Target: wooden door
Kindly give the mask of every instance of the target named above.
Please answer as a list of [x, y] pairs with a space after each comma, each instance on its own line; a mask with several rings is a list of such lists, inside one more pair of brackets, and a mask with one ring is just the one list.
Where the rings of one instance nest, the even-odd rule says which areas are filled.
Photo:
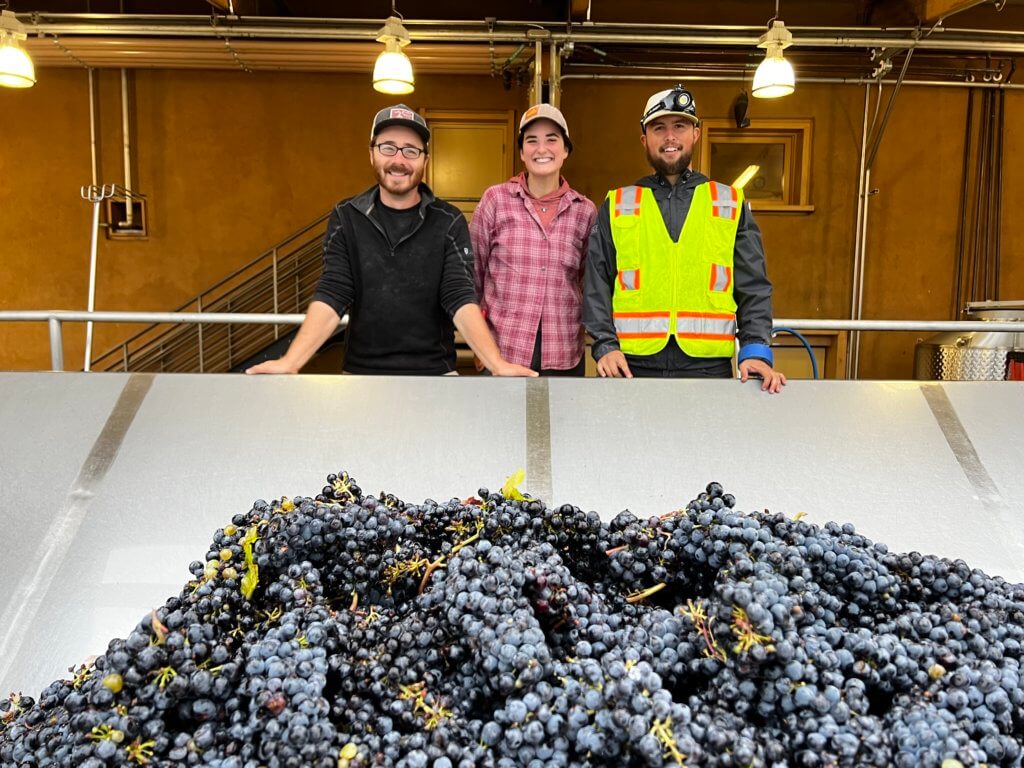
[[435, 195], [458, 207], [469, 219], [483, 193], [488, 187], [508, 180], [512, 174], [516, 147], [513, 111], [460, 111], [423, 109], [421, 113], [427, 121], [431, 131], [430, 157], [425, 178]]

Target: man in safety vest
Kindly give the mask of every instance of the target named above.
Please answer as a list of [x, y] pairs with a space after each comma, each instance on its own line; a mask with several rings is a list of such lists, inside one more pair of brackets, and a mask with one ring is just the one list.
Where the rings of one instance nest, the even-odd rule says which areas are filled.
[[738, 367], [744, 382], [752, 375], [762, 379], [762, 390], [777, 393], [787, 380], [774, 369], [770, 340], [772, 325], [771, 284], [767, 278], [762, 238], [741, 190], [712, 181], [689, 168], [693, 149], [701, 133], [692, 93], [679, 86], [653, 94], [641, 119], [641, 141], [655, 173], [630, 186], [610, 191], [590, 235], [585, 280], [583, 323], [594, 340], [593, 353], [601, 377], [731, 377], [735, 340], [739, 339]]

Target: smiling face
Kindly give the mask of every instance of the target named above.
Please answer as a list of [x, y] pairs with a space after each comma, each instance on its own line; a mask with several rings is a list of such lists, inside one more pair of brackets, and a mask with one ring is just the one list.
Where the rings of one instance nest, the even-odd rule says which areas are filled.
[[700, 136], [700, 129], [692, 121], [681, 115], [669, 114], [650, 121], [641, 137], [641, 141], [646, 150], [648, 161], [654, 170], [662, 176], [673, 180], [684, 172], [690, 165], [693, 149]]
[[559, 175], [562, 166], [569, 153], [559, 126], [549, 119], [537, 119], [527, 125], [523, 133], [520, 156], [525, 166], [528, 176], [540, 178]]
[[[406, 158], [399, 152], [393, 156], [385, 156], [378, 148], [370, 146], [370, 158], [385, 204], [390, 199], [400, 201], [416, 195], [426, 167], [428, 156], [425, 152], [415, 159]], [[381, 130], [372, 141], [374, 145], [391, 144], [399, 148], [412, 147], [425, 150], [425, 145], [420, 136], [412, 129], [402, 126], [391, 126]]]

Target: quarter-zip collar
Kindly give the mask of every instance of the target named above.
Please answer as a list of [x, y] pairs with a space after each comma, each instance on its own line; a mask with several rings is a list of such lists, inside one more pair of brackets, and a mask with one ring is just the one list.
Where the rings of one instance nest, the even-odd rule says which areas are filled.
[[[380, 204], [379, 186], [375, 186], [354, 197], [348, 203], [369, 219], [369, 220], [386, 241], [389, 242], [388, 236], [379, 222], [370, 214], [376, 205]], [[392, 251], [408, 239], [415, 235], [422, 226], [426, 217], [426, 209], [436, 198], [432, 191], [426, 184], [421, 182], [419, 186], [420, 200], [417, 206], [419, 221], [414, 228], [400, 240], [391, 247]]]

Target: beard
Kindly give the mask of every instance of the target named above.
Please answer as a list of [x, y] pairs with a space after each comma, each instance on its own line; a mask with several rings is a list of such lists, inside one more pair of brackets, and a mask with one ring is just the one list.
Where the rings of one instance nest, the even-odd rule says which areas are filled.
[[[380, 166], [374, 165], [375, 175], [379, 185], [393, 195], [400, 196], [407, 194], [417, 189], [424, 175], [424, 169], [414, 170], [408, 165], [402, 163], [390, 162]], [[396, 177], [388, 175], [390, 170], [410, 172], [408, 176], [402, 177]]]
[[648, 146], [646, 149], [648, 162], [655, 171], [655, 172], [663, 177], [672, 176], [678, 176], [684, 173], [690, 164], [692, 156], [692, 149], [688, 151], [681, 147], [679, 155], [675, 161], [668, 161], [661, 155], [655, 152]]

